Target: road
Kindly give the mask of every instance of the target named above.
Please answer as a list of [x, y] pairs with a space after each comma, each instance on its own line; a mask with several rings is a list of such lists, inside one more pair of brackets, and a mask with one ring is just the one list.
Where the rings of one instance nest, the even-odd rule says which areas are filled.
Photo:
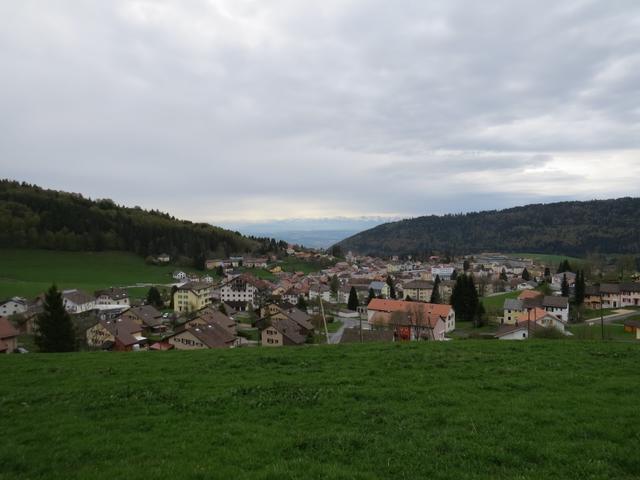
[[[359, 319], [349, 318], [344, 318], [336, 317], [343, 322], [342, 326], [338, 330], [332, 334], [329, 334], [329, 344], [339, 344], [343, 334], [345, 328], [351, 328], [359, 325]], [[367, 322], [364, 319], [363, 322]]]
[[[623, 308], [616, 311], [616, 313], [609, 315], [603, 317], [604, 323], [610, 323], [624, 320], [630, 317], [640, 314], [640, 311], [636, 310], [628, 310]], [[585, 321], [586, 324], [596, 324], [601, 322], [601, 318], [599, 317], [591, 319]]]

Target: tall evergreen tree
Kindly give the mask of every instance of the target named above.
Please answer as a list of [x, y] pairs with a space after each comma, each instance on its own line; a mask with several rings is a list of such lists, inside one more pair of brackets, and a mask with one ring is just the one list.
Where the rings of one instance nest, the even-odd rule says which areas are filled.
[[557, 273], [561, 273], [570, 272], [572, 271], [570, 264], [567, 259], [564, 259], [559, 265], [557, 272]]
[[430, 300], [430, 303], [435, 304], [440, 304], [442, 301], [440, 294], [440, 287], [441, 281], [439, 275], [436, 275]]
[[522, 279], [525, 281], [529, 281], [531, 278], [530, 274], [526, 268], [524, 268], [522, 274]]
[[544, 274], [545, 281], [549, 282], [551, 279], [551, 272], [549, 267], [545, 267]]
[[456, 314], [456, 318], [462, 321], [475, 321], [480, 311], [479, 308], [480, 303], [474, 281], [472, 276], [462, 275], [458, 277], [452, 293], [451, 300], [451, 304]]
[[390, 274], [389, 276], [388, 274], [386, 281], [387, 284], [389, 288], [389, 297], [392, 299], [396, 299], [396, 293], [393, 279]]
[[334, 297], [337, 297], [340, 284], [338, 277], [334, 274], [331, 279], [330, 282], [330, 288], [331, 292]]
[[464, 272], [467, 272], [470, 268], [470, 263], [466, 258], [463, 262], [463, 268]]
[[75, 330], [70, 316], [65, 309], [61, 293], [54, 283], [45, 294], [44, 309], [42, 313], [36, 318], [37, 332], [35, 342], [41, 352], [68, 352], [77, 350], [76, 345]]
[[576, 275], [575, 292], [575, 304], [579, 307], [583, 305], [586, 291], [586, 286], [585, 282], [584, 271], [578, 270]]
[[164, 302], [159, 291], [156, 287], [153, 286], [149, 288], [146, 298], [147, 303], [156, 307], [160, 308], [164, 307]]
[[501, 280], [506, 282], [508, 280], [507, 273], [505, 268], [503, 268], [501, 272], [500, 277]]
[[456, 281], [457, 277], [458, 279], [458, 274], [456, 269], [453, 269], [452, 273], [450, 277], [451, 282], [452, 281]]
[[376, 298], [375, 295], [375, 293], [372, 287], [371, 289], [370, 287], [368, 296], [367, 305], [368, 305], [371, 301], [372, 300]]
[[352, 286], [350, 290], [348, 301], [348, 309], [354, 311], [356, 311], [359, 305], [358, 298], [356, 290], [354, 286]]
[[307, 303], [304, 296], [303, 295], [299, 295], [296, 307], [301, 310], [306, 312], [307, 308]]
[[568, 298], [570, 293], [570, 289], [566, 274], [567, 273], [565, 273], [562, 280], [561, 287], [561, 293], [563, 297], [567, 297]]

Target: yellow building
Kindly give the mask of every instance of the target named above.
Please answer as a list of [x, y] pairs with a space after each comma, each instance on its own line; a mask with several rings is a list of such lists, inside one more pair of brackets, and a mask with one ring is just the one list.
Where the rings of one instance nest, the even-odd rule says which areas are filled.
[[213, 288], [211, 284], [203, 283], [190, 282], [176, 289], [173, 299], [175, 312], [182, 313], [196, 311], [201, 309], [212, 303]]

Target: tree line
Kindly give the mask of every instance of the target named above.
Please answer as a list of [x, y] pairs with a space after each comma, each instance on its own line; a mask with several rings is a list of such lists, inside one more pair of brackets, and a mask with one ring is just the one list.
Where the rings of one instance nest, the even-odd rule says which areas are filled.
[[570, 256], [583, 256], [589, 253], [640, 253], [640, 198], [626, 198], [580, 202], [563, 202], [547, 204], [535, 204], [503, 210], [439, 216], [431, 215], [384, 224], [351, 237], [338, 243], [342, 250], [375, 255], [411, 255], [418, 259], [435, 254], [455, 255], [491, 251], [562, 254]]
[[92, 200], [77, 194], [44, 189], [34, 185], [7, 180], [0, 180], [0, 248], [35, 248], [72, 251], [89, 251], [120, 250], [133, 252], [144, 257], [165, 252], [176, 258], [182, 256], [190, 259], [197, 263], [203, 263], [204, 257], [208, 255], [227, 257], [232, 254], [277, 252], [286, 249], [286, 243], [267, 238], [245, 237], [240, 234], [204, 223], [196, 223], [179, 219], [156, 210], [145, 210], [139, 207], [130, 208], [118, 205], [109, 199]]

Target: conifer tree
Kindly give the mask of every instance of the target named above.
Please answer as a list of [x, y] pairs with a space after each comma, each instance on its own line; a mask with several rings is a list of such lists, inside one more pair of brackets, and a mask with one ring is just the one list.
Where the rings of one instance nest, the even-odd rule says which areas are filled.
[[435, 279], [433, 288], [430, 300], [430, 303], [435, 304], [440, 304], [442, 300], [441, 301], [440, 290], [440, 285], [441, 281], [439, 275], [436, 275], [436, 279]]
[[148, 304], [160, 308], [164, 307], [164, 301], [163, 301], [159, 291], [156, 287], [153, 286], [149, 288], [146, 299]]
[[354, 311], [356, 311], [359, 305], [358, 298], [356, 290], [354, 286], [352, 286], [350, 290], [348, 301], [348, 309]]
[[563, 297], [569, 297], [570, 289], [566, 274], [567, 273], [565, 273], [562, 280], [561, 287], [561, 293]]
[[370, 287], [367, 303], [368, 305], [371, 301], [372, 300], [376, 298], [375, 295], [375, 293], [372, 287], [371, 289]]
[[396, 293], [394, 283], [392, 277], [388, 274], [386, 281], [386, 282], [389, 287], [389, 297], [392, 299], [396, 299]]
[[42, 313], [38, 315], [36, 320], [37, 328], [37, 334], [34, 340], [40, 351], [45, 352], [68, 352], [77, 350], [76, 345], [75, 330], [70, 316], [65, 309], [63, 302], [62, 295], [54, 283], [45, 294], [44, 309]]
[[529, 281], [531, 278], [530, 274], [526, 268], [524, 268], [522, 274], [522, 279], [525, 281]]

